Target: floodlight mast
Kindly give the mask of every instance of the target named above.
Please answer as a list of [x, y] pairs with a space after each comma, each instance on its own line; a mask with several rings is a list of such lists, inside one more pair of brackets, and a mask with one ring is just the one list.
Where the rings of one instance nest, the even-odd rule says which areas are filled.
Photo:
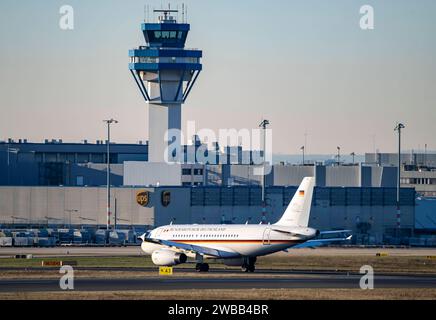
[[110, 191], [111, 193], [110, 186], [110, 125], [118, 123], [118, 121], [112, 118], [108, 120], [103, 120], [107, 125], [107, 160], [106, 158], [107, 166], [107, 218], [106, 229], [109, 231], [111, 227], [111, 201]]
[[262, 120], [262, 121], [259, 125], [263, 130], [263, 158], [262, 156], [263, 161], [262, 180], [262, 218], [261, 223], [266, 223], [266, 206], [265, 191], [266, 177], [265, 173], [266, 159], [266, 131], [267, 127], [270, 123], [269, 120], [264, 119], [266, 120]]
[[401, 123], [397, 123], [397, 124], [394, 130], [398, 132], [398, 158], [397, 179], [397, 197], [396, 201], [397, 213], [397, 236], [400, 236], [401, 220], [400, 198], [401, 178], [401, 130], [405, 128], [405, 125]]

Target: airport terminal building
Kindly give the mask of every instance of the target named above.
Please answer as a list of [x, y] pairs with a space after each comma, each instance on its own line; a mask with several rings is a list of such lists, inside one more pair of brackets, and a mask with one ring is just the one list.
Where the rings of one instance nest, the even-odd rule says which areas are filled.
[[[436, 232], [435, 203], [416, 194], [416, 185], [402, 184], [400, 197], [401, 213], [401, 227], [399, 231], [396, 225], [396, 190], [397, 168], [388, 163], [377, 165], [370, 163], [328, 165], [321, 163], [299, 165], [283, 163], [274, 164], [265, 179], [266, 216], [262, 215], [261, 185], [262, 177], [255, 174], [256, 165], [239, 163], [242, 158], [242, 148], [223, 149], [231, 163], [221, 164], [187, 163], [169, 166], [163, 163], [151, 163], [147, 161], [148, 142], [135, 144], [111, 144], [111, 206], [113, 210], [112, 224], [120, 229], [140, 232], [148, 228], [171, 223], [274, 223], [280, 217], [304, 176], [314, 176], [316, 182], [310, 225], [321, 230], [350, 229], [354, 233], [353, 244], [410, 244], [433, 245]], [[47, 140], [43, 143], [30, 143], [24, 140], [15, 142], [10, 140], [0, 145], [0, 228], [11, 230], [35, 228], [61, 228], [75, 230], [97, 230], [106, 228], [106, 145], [102, 142], [63, 143], [58, 140]], [[203, 145], [197, 139], [195, 145], [185, 147], [194, 149]], [[147, 201], [138, 203], [138, 198], [146, 196]]]
[[[115, 228], [135, 230], [139, 232], [152, 227], [172, 223], [182, 224], [189, 223], [275, 223], [284, 212], [297, 187], [284, 187], [278, 186], [266, 188], [267, 209], [265, 219], [262, 215], [261, 194], [261, 187], [236, 186], [230, 187], [169, 187], [148, 188], [134, 187], [112, 188]], [[3, 228], [52, 228], [93, 229], [104, 228], [106, 223], [106, 188], [99, 187], [0, 187], [0, 200], [1, 224]], [[396, 188], [316, 187], [313, 199], [310, 226], [321, 230], [344, 229], [351, 229], [355, 237], [353, 241], [357, 243], [398, 243], [399, 239], [396, 233]], [[409, 238], [413, 236], [415, 224], [415, 193], [413, 189], [401, 189], [402, 226], [400, 238]]]

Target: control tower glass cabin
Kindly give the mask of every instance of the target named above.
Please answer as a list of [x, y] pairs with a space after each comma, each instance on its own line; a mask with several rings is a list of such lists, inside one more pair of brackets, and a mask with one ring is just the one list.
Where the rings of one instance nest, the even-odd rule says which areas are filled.
[[[183, 159], [180, 152], [181, 106], [186, 100], [202, 68], [200, 60], [202, 56], [202, 51], [194, 49], [185, 49], [185, 43], [191, 25], [185, 23], [178, 23], [172, 14], [178, 10], [153, 10], [160, 14], [157, 23], [142, 23], [141, 28], [147, 45], [129, 51], [130, 62], [129, 68], [142, 95], [149, 106], [149, 162], [178, 162]], [[168, 129], [174, 129], [169, 136], [165, 138]], [[167, 148], [170, 143], [172, 152]]]

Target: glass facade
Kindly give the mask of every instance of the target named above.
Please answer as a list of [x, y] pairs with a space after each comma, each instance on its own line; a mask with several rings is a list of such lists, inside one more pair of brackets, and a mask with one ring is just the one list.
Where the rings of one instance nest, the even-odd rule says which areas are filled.
[[[315, 187], [313, 199], [313, 206], [394, 206], [396, 203], [396, 188], [362, 188], [350, 187], [346, 188], [330, 187]], [[201, 187], [191, 189], [191, 206], [226, 206], [230, 205], [241, 206], [257, 206], [261, 204], [261, 187], [250, 187], [236, 186], [234, 187]], [[287, 206], [294, 195], [297, 189], [296, 187], [266, 187], [266, 197], [267, 203], [270, 195], [282, 194], [283, 206]], [[414, 206], [415, 200], [415, 190], [412, 188], [402, 188], [400, 194], [400, 205]]]

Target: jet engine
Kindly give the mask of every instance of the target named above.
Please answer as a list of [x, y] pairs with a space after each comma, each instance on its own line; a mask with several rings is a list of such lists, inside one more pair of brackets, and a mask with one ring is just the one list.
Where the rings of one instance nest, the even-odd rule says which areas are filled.
[[161, 250], [156, 250], [153, 252], [151, 257], [154, 264], [160, 266], [171, 266], [181, 264], [186, 262], [187, 260], [187, 256], [183, 253], [177, 252], [167, 249], [159, 249]]
[[153, 252], [157, 250], [162, 249], [162, 245], [149, 242], [143, 241], [141, 244], [141, 248], [146, 254], [151, 255], [152, 255]]

